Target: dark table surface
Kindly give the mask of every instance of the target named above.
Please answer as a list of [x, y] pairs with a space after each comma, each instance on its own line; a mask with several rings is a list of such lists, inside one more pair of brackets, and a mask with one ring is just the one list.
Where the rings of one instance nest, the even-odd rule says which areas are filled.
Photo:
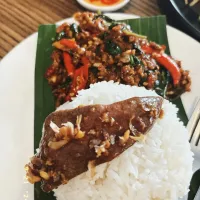
[[[167, 17], [168, 24], [184, 32], [189, 35], [195, 39], [199, 42], [200, 42], [200, 36], [199, 31], [195, 30], [198, 27], [194, 26], [196, 28], [192, 28], [193, 25], [192, 24], [198, 23], [196, 17], [193, 17], [197, 15], [197, 14], [188, 7], [187, 6], [181, 9], [178, 5], [177, 7], [177, 1], [180, 5], [181, 3], [184, 5], [184, 0], [158, 0], [158, 4], [161, 10], [161, 14], [162, 13], [168, 16]], [[172, 3], [173, 2], [175, 6], [176, 4], [176, 10]], [[186, 10], [187, 12], [187, 18], [186, 15]], [[183, 1], [183, 2], [179, 2], [179, 1]], [[198, 26], [199, 28], [199, 23]], [[185, 9], [186, 8], [188, 9]]]

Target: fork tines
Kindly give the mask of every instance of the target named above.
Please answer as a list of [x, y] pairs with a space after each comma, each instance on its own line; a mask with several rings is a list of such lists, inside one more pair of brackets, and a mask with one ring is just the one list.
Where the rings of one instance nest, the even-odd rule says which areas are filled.
[[200, 97], [198, 97], [198, 100], [196, 106], [192, 115], [187, 125], [187, 127], [189, 134], [189, 140], [191, 144], [191, 145], [196, 146], [200, 145], [199, 138], [200, 140]]

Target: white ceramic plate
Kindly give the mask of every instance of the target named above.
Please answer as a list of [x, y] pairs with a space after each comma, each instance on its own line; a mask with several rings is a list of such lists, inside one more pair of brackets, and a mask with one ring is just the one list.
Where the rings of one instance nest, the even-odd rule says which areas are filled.
[[[35, 33], [22, 42], [9, 53], [0, 63], [0, 145], [0, 194], [1, 200], [33, 200], [33, 186], [25, 181], [24, 165], [33, 154], [33, 137], [34, 115], [34, 75], [35, 59], [37, 39], [37, 34]], [[184, 69], [188, 69], [191, 71], [192, 83], [192, 91], [183, 95], [182, 98], [187, 114], [190, 118], [196, 96], [200, 96], [199, 82], [200, 78], [200, 44], [185, 34], [173, 28], [168, 26], [167, 29], [171, 53], [174, 57], [182, 60]], [[119, 19], [132, 18], [137, 16], [121, 14], [110, 14], [109, 16], [115, 19]], [[72, 18], [66, 21], [72, 22]]]
[[113, 5], [107, 6], [97, 6], [89, 3], [84, 0], [77, 0], [77, 2], [85, 8], [89, 10], [95, 11], [99, 11], [108, 12], [115, 11], [125, 6], [130, 0], [124, 0], [121, 2]]

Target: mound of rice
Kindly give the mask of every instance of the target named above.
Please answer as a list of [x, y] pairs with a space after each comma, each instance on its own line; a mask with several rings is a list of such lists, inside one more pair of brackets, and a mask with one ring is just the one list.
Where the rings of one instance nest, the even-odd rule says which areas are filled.
[[[102, 164], [96, 167], [96, 175], [92, 178], [89, 171], [82, 174], [69, 181], [68, 184], [61, 186], [54, 191], [58, 200], [145, 200], [176, 200], [180, 197], [184, 196], [188, 191], [189, 184], [192, 173], [192, 154], [188, 140], [187, 131], [183, 124], [177, 117], [177, 108], [166, 99], [163, 104], [164, 116], [162, 119], [158, 119], [154, 126], [148, 134], [144, 142], [135, 144], [119, 156], [110, 162]], [[59, 110], [74, 108], [79, 105], [100, 104], [109, 104], [136, 96], [157, 96], [156, 92], [139, 87], [133, 87], [110, 82], [102, 82], [91, 85], [90, 89], [80, 91], [78, 96], [74, 100], [59, 107]]]

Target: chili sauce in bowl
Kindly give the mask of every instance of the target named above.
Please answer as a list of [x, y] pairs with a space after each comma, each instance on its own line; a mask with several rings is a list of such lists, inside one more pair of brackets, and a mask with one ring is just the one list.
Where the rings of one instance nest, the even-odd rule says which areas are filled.
[[101, 11], [107, 12], [111, 11], [115, 11], [125, 6], [129, 1], [130, 0], [77, 0], [77, 2], [87, 9], [89, 10], [98, 11], [98, 10]]

